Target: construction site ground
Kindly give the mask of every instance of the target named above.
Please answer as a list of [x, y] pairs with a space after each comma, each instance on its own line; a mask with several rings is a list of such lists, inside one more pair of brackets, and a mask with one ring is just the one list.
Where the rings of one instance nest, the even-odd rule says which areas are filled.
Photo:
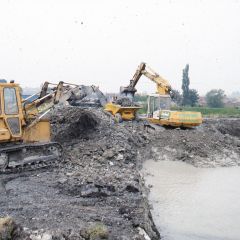
[[54, 167], [30, 171], [23, 171], [15, 174], [0, 174], [0, 217], [10, 216], [15, 220], [16, 224], [11, 234], [16, 239], [48, 240], [55, 239], [63, 240], [88, 239], [117, 239], [121, 240], [134, 239], [160, 239], [160, 235], [156, 228], [152, 219], [147, 198], [147, 188], [144, 184], [144, 180], [141, 174], [142, 163], [150, 158], [158, 161], [163, 160], [184, 161], [197, 167], [223, 167], [238, 166], [240, 162], [240, 120], [227, 118], [223, 119], [205, 119], [203, 124], [199, 128], [185, 130], [179, 129], [167, 129], [157, 126], [149, 125], [144, 121], [124, 122], [116, 125], [111, 117], [99, 109], [83, 109], [76, 107], [65, 107], [54, 110], [50, 116], [52, 127], [52, 138], [63, 145], [65, 152], [61, 162]]

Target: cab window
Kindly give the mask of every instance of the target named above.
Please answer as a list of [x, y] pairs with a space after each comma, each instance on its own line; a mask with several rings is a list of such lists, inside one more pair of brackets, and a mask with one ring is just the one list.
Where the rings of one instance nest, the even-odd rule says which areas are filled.
[[4, 104], [5, 114], [18, 114], [18, 107], [17, 103], [16, 92], [15, 88], [4, 88]]

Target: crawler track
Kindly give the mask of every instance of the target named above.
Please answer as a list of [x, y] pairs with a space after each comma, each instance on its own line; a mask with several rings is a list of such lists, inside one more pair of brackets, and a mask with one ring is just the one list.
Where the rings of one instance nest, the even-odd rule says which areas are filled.
[[[56, 165], [61, 159], [63, 155], [63, 149], [60, 144], [55, 142], [49, 143], [42, 143], [26, 144], [7, 146], [3, 148], [0, 148], [0, 155], [5, 154], [8, 158], [7, 166], [3, 168], [0, 168], [0, 173], [5, 173], [3, 174], [34, 170], [51, 166]], [[13, 154], [15, 158], [14, 161], [10, 159]]]

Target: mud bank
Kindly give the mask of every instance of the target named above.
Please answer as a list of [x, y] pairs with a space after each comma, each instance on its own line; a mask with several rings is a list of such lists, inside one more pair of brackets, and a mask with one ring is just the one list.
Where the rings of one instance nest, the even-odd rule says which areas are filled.
[[[61, 143], [65, 150], [64, 158], [56, 167], [30, 172], [25, 172], [0, 176], [0, 216], [11, 216], [24, 227], [23, 231], [29, 236], [21, 239], [43, 240], [52, 239], [131, 239], [160, 239], [160, 235], [153, 222], [147, 198], [146, 189], [140, 171], [143, 162], [148, 159], [161, 160], [166, 159], [184, 161], [198, 167], [230, 166], [239, 164], [240, 144], [239, 139], [233, 134], [234, 130], [228, 131], [228, 123], [217, 120], [208, 120], [200, 128], [193, 130], [167, 130], [161, 127], [154, 126], [146, 127], [143, 121], [115, 124], [109, 115], [98, 109], [85, 110], [75, 107], [55, 109], [50, 117], [52, 125], [53, 139]], [[220, 131], [222, 127], [215, 127], [222, 123], [226, 130]], [[239, 124], [239, 120], [235, 120], [236, 124], [230, 123], [231, 127]]]
[[145, 154], [145, 159], [162, 160], [183, 161], [197, 167], [223, 167], [238, 166], [240, 163], [240, 140], [239, 135], [240, 123], [240, 119], [205, 119], [204, 123], [199, 127], [195, 129], [179, 130], [181, 129], [158, 129], [159, 134], [155, 134], [155, 140], [152, 141], [149, 151], [143, 151], [142, 154]]

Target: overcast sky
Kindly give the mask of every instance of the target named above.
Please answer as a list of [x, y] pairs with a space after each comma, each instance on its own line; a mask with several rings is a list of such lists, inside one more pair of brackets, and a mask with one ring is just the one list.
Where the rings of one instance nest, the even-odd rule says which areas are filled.
[[[93, 84], [98, 86], [105, 92], [118, 92], [121, 85], [127, 85], [139, 63], [144, 61], [161, 75], [169, 80], [173, 88], [181, 89], [182, 70], [188, 62], [190, 66], [190, 76], [191, 88], [195, 88], [202, 94], [213, 88], [222, 88], [228, 93], [240, 89], [240, 0], [114, 0], [23, 0], [0, 0], [0, 78], [13, 79], [23, 86], [37, 87], [44, 81], [50, 81], [54, 82], [63, 81], [89, 85]], [[146, 91], [150, 93], [155, 91], [155, 85], [144, 77], [139, 81], [138, 92]]]

